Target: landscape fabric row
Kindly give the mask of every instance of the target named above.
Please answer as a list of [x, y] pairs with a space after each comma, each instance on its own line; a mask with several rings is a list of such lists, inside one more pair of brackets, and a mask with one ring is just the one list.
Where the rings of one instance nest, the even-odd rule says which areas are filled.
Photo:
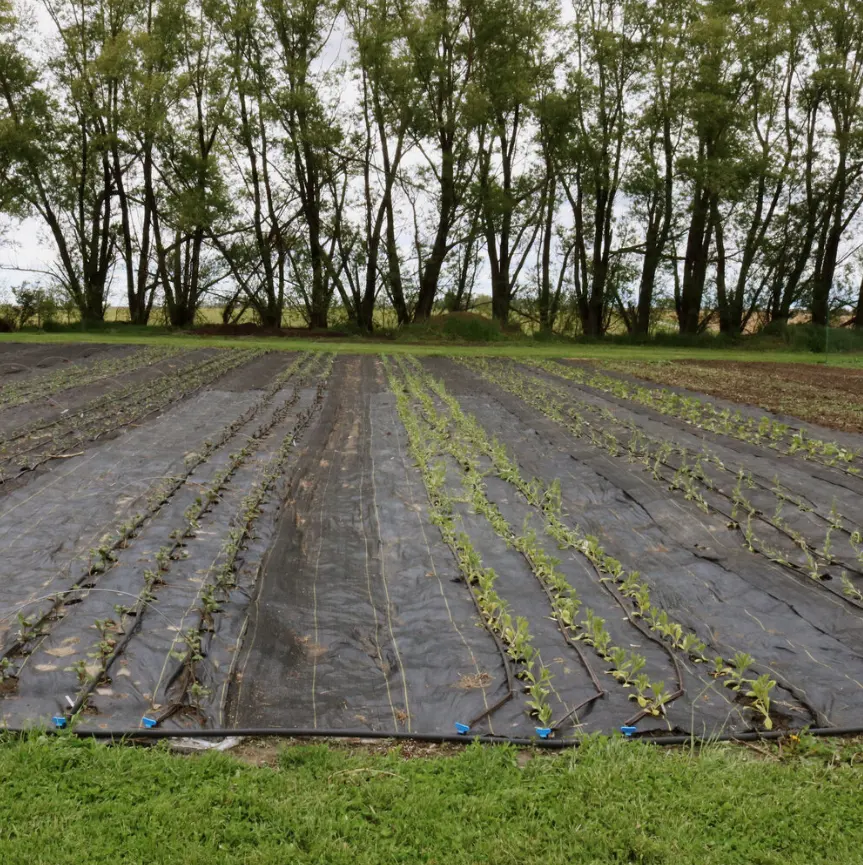
[[863, 439], [562, 360], [335, 355], [329, 352], [4, 344], [0, 351], [0, 723], [13, 728], [76, 724], [81, 729], [256, 727], [561, 738], [622, 728], [641, 737], [859, 725], [863, 712]]

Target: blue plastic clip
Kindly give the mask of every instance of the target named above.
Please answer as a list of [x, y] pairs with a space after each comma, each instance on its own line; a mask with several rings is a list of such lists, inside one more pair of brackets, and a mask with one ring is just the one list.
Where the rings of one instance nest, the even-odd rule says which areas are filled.
[[536, 732], [539, 737], [545, 739], [549, 738], [552, 732], [552, 728], [546, 728], [536, 727]]
[[456, 722], [454, 726], [455, 726], [456, 732], [460, 735], [464, 735], [468, 733], [470, 729], [469, 725], [460, 722]]
[[145, 728], [153, 728], [157, 726], [158, 721], [155, 719], [145, 716], [140, 720]]
[[621, 726], [620, 730], [626, 737], [630, 737], [637, 732], [637, 727], [633, 726]]
[[67, 727], [67, 721], [66, 717], [62, 716], [53, 716], [52, 720], [54, 724], [55, 728], [60, 729]]

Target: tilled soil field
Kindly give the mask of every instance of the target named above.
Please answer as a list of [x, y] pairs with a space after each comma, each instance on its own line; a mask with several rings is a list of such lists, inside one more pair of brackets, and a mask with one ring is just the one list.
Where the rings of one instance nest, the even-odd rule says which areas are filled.
[[[863, 438], [664, 388], [623, 374], [564, 362], [357, 356], [241, 350], [140, 348], [99, 352], [40, 365], [40, 352], [28, 345], [25, 373], [0, 379], [0, 718], [11, 727], [68, 723], [116, 731], [145, 727], [246, 727], [564, 737], [627, 726], [648, 735], [855, 725], [863, 715]], [[45, 346], [43, 356], [57, 359], [64, 347]]]

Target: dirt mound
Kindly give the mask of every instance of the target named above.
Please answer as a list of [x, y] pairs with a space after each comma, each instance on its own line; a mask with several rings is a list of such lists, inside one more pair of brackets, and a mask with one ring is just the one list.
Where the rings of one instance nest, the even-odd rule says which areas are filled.
[[246, 336], [257, 337], [289, 337], [318, 339], [323, 338], [344, 338], [348, 335], [342, 331], [301, 328], [288, 328], [266, 327], [250, 322], [239, 324], [208, 324], [193, 328], [190, 332], [196, 335], [240, 337]]

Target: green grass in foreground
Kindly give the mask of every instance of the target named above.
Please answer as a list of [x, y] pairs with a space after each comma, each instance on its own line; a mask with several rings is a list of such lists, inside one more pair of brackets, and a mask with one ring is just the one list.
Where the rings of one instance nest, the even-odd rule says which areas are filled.
[[3, 865], [127, 863], [205, 865], [224, 863], [325, 863], [329, 865], [385, 865], [389, 863], [494, 863], [498, 865], [601, 863], [670, 863], [686, 865], [857, 863], [863, 861], [862, 770], [853, 766], [855, 752], [833, 749], [831, 758], [795, 755], [781, 761], [764, 759], [738, 747], [710, 747], [698, 754], [619, 740], [593, 739], [579, 750], [537, 757], [520, 766], [515, 749], [471, 746], [456, 756], [414, 759], [357, 753], [324, 745], [285, 747], [278, 768], [248, 766], [225, 754], [183, 758], [164, 751], [32, 738], [0, 745], [0, 861]]
[[20, 332], [0, 335], [0, 342], [51, 343], [160, 344], [193, 348], [214, 347], [236, 347], [294, 351], [313, 350], [358, 354], [470, 355], [517, 357], [569, 357], [591, 359], [644, 360], [669, 360], [689, 358], [744, 361], [766, 361], [784, 363], [826, 363], [832, 366], [856, 367], [863, 366], [863, 354], [830, 354], [780, 350], [753, 351], [748, 349], [732, 348], [716, 349], [696, 347], [637, 346], [589, 343], [560, 343], [545, 344], [532, 341], [465, 344], [417, 344], [363, 340], [343, 341], [326, 338], [322, 339], [230, 337], [211, 337], [165, 334], [147, 335], [95, 331], [91, 332], [36, 333]]

